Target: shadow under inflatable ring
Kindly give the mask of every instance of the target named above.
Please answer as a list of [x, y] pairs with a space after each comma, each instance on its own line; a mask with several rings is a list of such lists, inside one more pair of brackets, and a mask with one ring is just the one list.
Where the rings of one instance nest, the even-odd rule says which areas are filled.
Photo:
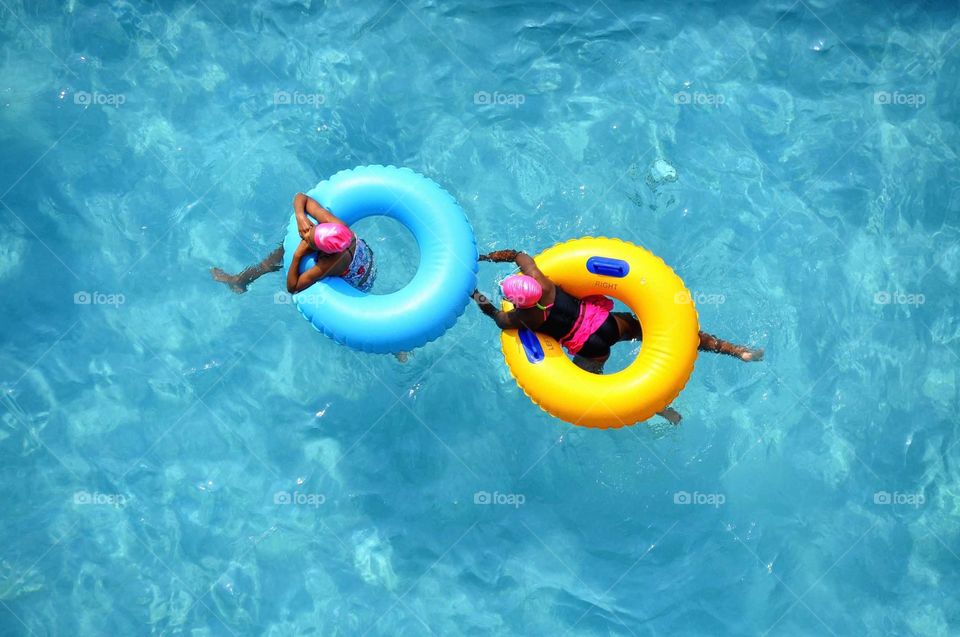
[[[680, 277], [658, 257], [638, 246], [621, 240], [601, 237], [576, 239], [553, 246], [535, 257], [536, 264], [547, 277], [574, 296], [604, 295], [622, 300], [639, 319], [643, 334], [641, 349], [636, 359], [625, 370], [605, 375], [590, 374], [576, 366], [554, 338], [525, 329], [502, 331], [501, 338], [503, 355], [513, 377], [530, 399], [551, 415], [575, 425], [598, 428], [618, 428], [646, 420], [669, 405], [684, 388], [693, 370], [699, 343], [698, 317], [690, 294]], [[506, 312], [512, 305], [504, 300], [502, 307]]]
[[[301, 313], [316, 329], [337, 342], [359, 350], [375, 353], [406, 351], [423, 345], [441, 336], [461, 315], [476, 284], [478, 256], [473, 232], [463, 210], [450, 194], [430, 179], [409, 169], [391, 166], [371, 165], [338, 172], [306, 193], [349, 225], [369, 216], [384, 215], [399, 221], [414, 235], [420, 252], [420, 264], [412, 280], [402, 289], [387, 295], [366, 294], [355, 289], [339, 277], [326, 277], [292, 298]], [[300, 242], [295, 216], [291, 216], [284, 242], [284, 266], [289, 270], [293, 254]], [[312, 255], [301, 260], [301, 272], [313, 266], [316, 260]], [[380, 262], [377, 267], [390, 267]]]

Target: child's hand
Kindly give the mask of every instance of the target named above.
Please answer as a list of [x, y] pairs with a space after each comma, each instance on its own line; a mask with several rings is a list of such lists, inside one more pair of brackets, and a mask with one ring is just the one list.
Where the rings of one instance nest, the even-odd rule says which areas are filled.
[[300, 243], [296, 249], [295, 254], [301, 257], [314, 250], [312, 243], [303, 238]]
[[486, 254], [479, 255], [478, 260], [483, 261], [506, 263], [514, 261], [519, 253], [517, 250], [497, 250]]
[[315, 225], [308, 221], [304, 224], [301, 224], [298, 220], [298, 231], [300, 238], [304, 241], [310, 241], [314, 232]]
[[482, 293], [479, 290], [475, 289], [470, 297], [479, 305], [490, 304], [490, 300]]

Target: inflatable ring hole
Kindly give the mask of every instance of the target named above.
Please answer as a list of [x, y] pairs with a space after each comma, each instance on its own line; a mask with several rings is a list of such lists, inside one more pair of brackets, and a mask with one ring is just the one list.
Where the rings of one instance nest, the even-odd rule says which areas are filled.
[[363, 239], [372, 249], [377, 270], [377, 277], [371, 291], [372, 295], [385, 295], [398, 291], [410, 283], [417, 271], [420, 261], [420, 253], [418, 244], [412, 233], [401, 223], [395, 219], [382, 215], [373, 215], [359, 220], [351, 224], [351, 228], [359, 238]]
[[[641, 341], [621, 341], [611, 347], [611, 354], [604, 367], [603, 374], [608, 375], [622, 371], [635, 361], [639, 353], [641, 345]], [[624, 313], [634, 315], [630, 308], [621, 301], [611, 296], [610, 298], [614, 301], [614, 306], [613, 313]]]

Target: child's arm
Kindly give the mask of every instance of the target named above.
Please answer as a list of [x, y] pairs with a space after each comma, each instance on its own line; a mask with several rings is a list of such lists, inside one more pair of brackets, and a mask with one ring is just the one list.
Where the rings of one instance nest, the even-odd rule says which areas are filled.
[[540, 281], [546, 278], [535, 264], [534, 259], [524, 252], [515, 250], [504, 249], [493, 251], [489, 253], [480, 255], [478, 260], [503, 263], [515, 262], [523, 274], [536, 278]]
[[302, 237], [314, 224], [307, 215], [313, 218], [318, 223], [327, 223], [332, 222], [347, 225], [312, 198], [302, 193], [297, 193], [293, 201], [293, 207], [297, 219], [298, 231]]
[[476, 302], [480, 310], [486, 315], [493, 319], [501, 330], [514, 329], [518, 329], [523, 325], [516, 311], [504, 312], [495, 308], [486, 297], [477, 290], [474, 290], [472, 297]]
[[311, 197], [304, 195], [306, 200], [305, 205], [306, 212], [320, 223], [339, 223], [343, 225], [348, 225], [338, 218]]
[[504, 249], [502, 250], [491, 251], [490, 253], [480, 255], [478, 259], [480, 261], [485, 261], [503, 263], [513, 262], [516, 258], [519, 252], [515, 250]]
[[515, 258], [515, 262], [523, 274], [530, 276], [537, 280], [545, 292], [553, 287], [552, 281], [540, 271], [533, 258], [523, 252], [519, 252]]
[[291, 265], [287, 274], [287, 289], [289, 293], [294, 294], [303, 291], [327, 275], [332, 267], [337, 261], [336, 255], [318, 259], [315, 265], [302, 273], [299, 272], [301, 261], [306, 254], [313, 251], [312, 246], [305, 241], [301, 241], [293, 255]]

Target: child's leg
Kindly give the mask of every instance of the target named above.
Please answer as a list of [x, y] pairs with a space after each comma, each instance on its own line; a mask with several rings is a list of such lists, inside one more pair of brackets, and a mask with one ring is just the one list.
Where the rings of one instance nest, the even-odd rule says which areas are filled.
[[657, 414], [664, 418], [669, 422], [674, 425], [678, 425], [682, 419], [682, 415], [673, 408], [668, 406], [662, 411]]
[[[700, 343], [698, 349], [702, 351], [707, 351], [734, 356], [746, 362], [763, 360], [764, 351], [760, 349], [754, 349], [730, 343], [700, 330]], [[616, 319], [620, 330], [622, 340], [642, 340], [642, 330], [638, 319], [632, 314], [625, 312], [614, 312], [613, 315]]]
[[636, 316], [628, 312], [611, 312], [612, 316], [616, 319], [620, 332], [620, 341], [637, 340], [642, 340], [642, 331], [640, 323]]
[[602, 374], [604, 365], [608, 357], [604, 357], [600, 359], [589, 358], [578, 355], [574, 355], [573, 362], [576, 366], [590, 373], [597, 374]]
[[265, 274], [280, 270], [283, 266], [284, 246], [280, 245], [259, 263], [249, 267], [235, 275], [231, 275], [219, 268], [211, 268], [211, 274], [215, 280], [228, 284], [235, 293], [243, 293], [252, 282]]
[[736, 357], [746, 362], [759, 361], [763, 359], [764, 349], [752, 349], [745, 346], [737, 345], [723, 340], [702, 331], [699, 331], [700, 339], [699, 351], [706, 351], [728, 355]]

